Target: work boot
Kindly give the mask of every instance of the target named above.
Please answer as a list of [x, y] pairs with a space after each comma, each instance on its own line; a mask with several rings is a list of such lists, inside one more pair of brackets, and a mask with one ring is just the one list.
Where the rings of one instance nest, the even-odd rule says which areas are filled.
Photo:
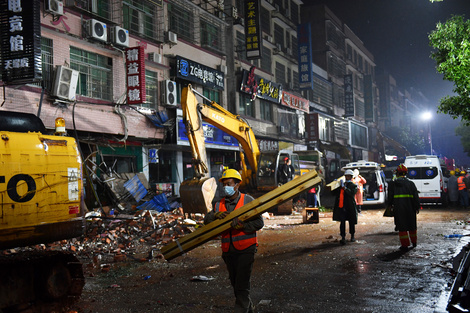
[[349, 241], [353, 242], [357, 242], [356, 241], [354, 237], [354, 234], [351, 235], [351, 240]]
[[412, 243], [413, 248], [417, 247], [417, 243]]
[[407, 252], [408, 251], [408, 247], [406, 246], [400, 246], [400, 248], [399, 249], [404, 252]]
[[345, 245], [346, 242], [345, 237], [342, 237], [341, 241], [340, 239], [340, 244], [343, 245]]

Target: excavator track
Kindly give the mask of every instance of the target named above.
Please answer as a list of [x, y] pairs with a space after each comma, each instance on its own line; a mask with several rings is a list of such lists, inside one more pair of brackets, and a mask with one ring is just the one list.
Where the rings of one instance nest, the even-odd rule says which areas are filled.
[[13, 255], [4, 255], [0, 257], [0, 312], [5, 313], [21, 312], [38, 313], [65, 312], [75, 302], [79, 299], [85, 282], [82, 265], [76, 257], [71, 253], [57, 251], [29, 251]]

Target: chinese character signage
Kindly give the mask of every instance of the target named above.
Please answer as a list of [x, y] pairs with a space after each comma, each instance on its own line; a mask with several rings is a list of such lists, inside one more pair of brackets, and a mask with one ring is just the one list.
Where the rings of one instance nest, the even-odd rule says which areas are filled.
[[[235, 137], [232, 136], [210, 124], [203, 122], [203, 131], [205, 139], [205, 144], [214, 144], [218, 145], [229, 146], [239, 149], [239, 144]], [[186, 128], [182, 118], [178, 118], [178, 144], [181, 144], [181, 141], [189, 142], [186, 132]]]
[[177, 71], [176, 76], [183, 79], [197, 83], [209, 88], [214, 89], [224, 90], [224, 73], [209, 67], [203, 65], [193, 61], [177, 56]]
[[139, 47], [126, 48], [125, 52], [126, 62], [127, 86], [127, 103], [131, 105], [143, 104], [146, 100], [145, 75], [145, 68], [144, 47], [138, 46]]
[[315, 142], [316, 141], [320, 139], [319, 136], [319, 114], [317, 113], [313, 113], [311, 114], [306, 114], [306, 136], [307, 144], [314, 144]]
[[292, 94], [284, 91], [282, 91], [282, 95], [281, 104], [299, 110], [303, 111], [307, 113], [309, 112], [309, 102], [308, 100]]
[[312, 64], [311, 26], [310, 23], [298, 24], [298, 55], [299, 77], [299, 85], [301, 90], [304, 89], [313, 90]]
[[278, 141], [261, 139], [258, 142], [259, 150], [263, 152], [272, 151], [279, 151], [279, 145]]
[[373, 103], [373, 93], [372, 80], [372, 76], [370, 75], [365, 75], [364, 78], [364, 85], [365, 117], [365, 121], [368, 122], [375, 122], [375, 117]]
[[40, 13], [40, 1], [12, 0], [3, 0], [0, 4], [0, 24], [2, 64], [2, 80], [7, 84], [25, 84], [40, 81], [42, 77], [41, 46]]
[[355, 115], [354, 98], [353, 83], [352, 78], [352, 74], [349, 74], [344, 76], [344, 86], [345, 106], [345, 117], [351, 117]]
[[245, 0], [245, 22], [246, 54], [246, 59], [256, 59], [261, 58], [262, 52], [262, 33], [260, 25], [260, 0]]
[[282, 86], [280, 85], [260, 77], [254, 73], [254, 67], [252, 67], [250, 71], [243, 70], [243, 74], [240, 91], [251, 95], [253, 100], [257, 97], [266, 100], [278, 103], [280, 103], [281, 99], [282, 91]]

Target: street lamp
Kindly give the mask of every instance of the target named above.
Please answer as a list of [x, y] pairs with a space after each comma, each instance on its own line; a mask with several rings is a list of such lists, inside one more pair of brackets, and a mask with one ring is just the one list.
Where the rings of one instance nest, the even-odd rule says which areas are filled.
[[432, 116], [431, 112], [424, 112], [421, 117], [423, 120], [428, 121], [429, 129], [429, 135], [430, 147], [431, 153], [429, 154], [433, 155], [432, 140], [431, 122]]

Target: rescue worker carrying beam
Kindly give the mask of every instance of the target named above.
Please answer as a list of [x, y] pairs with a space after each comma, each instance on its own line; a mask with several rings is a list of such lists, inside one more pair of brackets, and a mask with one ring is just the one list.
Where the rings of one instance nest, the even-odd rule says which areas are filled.
[[[251, 276], [254, 260], [254, 256], [257, 250], [258, 243], [256, 232], [264, 226], [263, 216], [259, 215], [250, 221], [241, 222], [238, 218], [234, 218], [231, 223], [231, 228], [222, 234], [222, 257], [227, 267], [231, 284], [234, 290], [235, 298], [235, 312], [251, 313], [255, 309], [250, 297]], [[242, 178], [239, 172], [233, 169], [227, 169], [222, 175], [219, 181], [223, 184], [225, 194], [225, 198], [223, 198], [215, 204], [215, 208], [206, 215], [203, 222], [207, 224], [217, 219], [223, 219], [231, 212], [254, 200], [250, 195], [239, 192], [239, 188]]]
[[420, 205], [418, 191], [414, 183], [406, 177], [408, 170], [406, 166], [401, 163], [397, 168], [397, 178], [389, 183], [388, 190], [388, 206], [393, 212], [395, 224], [398, 229], [401, 246], [400, 247], [400, 251], [408, 251], [410, 244], [410, 239], [413, 247], [417, 247], [417, 214], [419, 213]]

